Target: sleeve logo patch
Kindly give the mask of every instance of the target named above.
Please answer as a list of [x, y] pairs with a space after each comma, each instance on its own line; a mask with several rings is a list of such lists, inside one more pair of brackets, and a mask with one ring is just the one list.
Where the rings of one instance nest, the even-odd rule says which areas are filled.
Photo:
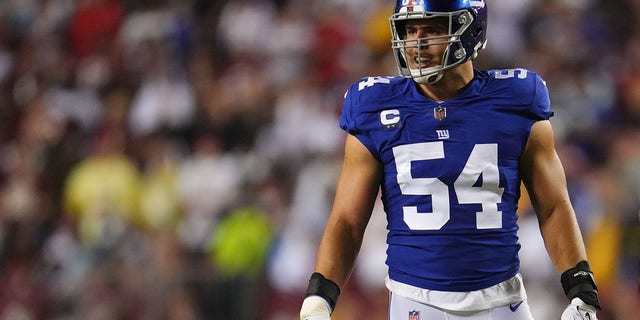
[[400, 111], [397, 109], [391, 109], [387, 110], [384, 110], [380, 112], [380, 121], [383, 126], [388, 129], [390, 129], [398, 127], [401, 119], [400, 115]]

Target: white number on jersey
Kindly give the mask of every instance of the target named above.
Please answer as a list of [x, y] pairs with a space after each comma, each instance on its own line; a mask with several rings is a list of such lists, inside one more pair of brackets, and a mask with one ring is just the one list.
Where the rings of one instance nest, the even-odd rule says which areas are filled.
[[507, 79], [512, 78], [516, 76], [516, 72], [518, 73], [517, 77], [520, 79], [524, 79], [527, 78], [528, 73], [529, 72], [525, 69], [517, 68], [519, 69], [508, 69], [497, 71], [495, 74], [495, 78], [498, 79]]
[[[432, 212], [419, 212], [415, 206], [403, 206], [404, 221], [411, 230], [440, 230], [450, 219], [449, 189], [446, 184], [437, 178], [414, 178], [411, 173], [411, 161], [445, 159], [443, 141], [438, 141], [395, 146], [393, 150], [397, 172], [397, 179], [402, 195], [430, 195], [432, 202]], [[460, 204], [468, 204], [477, 203], [482, 205], [482, 211], [476, 213], [476, 228], [481, 229], [502, 228], [502, 213], [497, 206], [501, 201], [503, 189], [499, 187], [499, 174], [497, 162], [497, 144], [477, 144], [473, 149], [467, 160], [464, 168], [454, 184], [454, 190]], [[482, 184], [478, 187], [476, 183], [482, 176]]]
[[378, 83], [388, 84], [390, 83], [390, 79], [386, 77], [368, 77], [367, 79], [360, 82], [358, 83], [359, 91], [361, 91], [366, 88], [374, 85]]

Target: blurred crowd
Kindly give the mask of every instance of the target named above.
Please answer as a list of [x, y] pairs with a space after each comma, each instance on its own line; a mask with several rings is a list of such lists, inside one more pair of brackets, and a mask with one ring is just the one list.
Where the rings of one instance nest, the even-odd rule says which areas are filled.
[[[315, 259], [315, 251], [331, 206], [345, 135], [337, 126], [344, 90], [362, 76], [395, 74], [387, 18], [394, 8], [391, 0], [5, 0], [0, 1], [0, 320], [219, 319], [295, 320]], [[640, 0], [489, 0], [489, 45], [476, 62], [477, 68], [529, 68], [545, 78], [551, 95], [558, 150], [565, 166], [571, 198], [577, 212], [604, 307], [599, 314], [601, 320], [638, 319], [640, 299]], [[334, 313], [335, 320], [386, 319], [384, 212], [376, 206], [354, 274]], [[541, 244], [537, 223], [525, 194], [521, 204], [522, 270], [534, 316], [542, 320], [558, 318], [565, 303], [558, 276]]]

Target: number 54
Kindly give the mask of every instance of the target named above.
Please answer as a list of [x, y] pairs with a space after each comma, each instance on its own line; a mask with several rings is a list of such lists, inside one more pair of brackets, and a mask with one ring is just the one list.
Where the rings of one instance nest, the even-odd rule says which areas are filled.
[[[438, 178], [416, 178], [412, 176], [411, 167], [413, 161], [441, 159], [445, 159], [443, 141], [402, 145], [394, 147], [393, 151], [397, 172], [397, 181], [403, 195], [430, 195], [432, 202], [432, 212], [418, 212], [417, 206], [403, 206], [403, 219], [411, 230], [440, 230], [450, 219], [450, 206], [449, 187]], [[482, 205], [482, 210], [476, 213], [476, 228], [481, 229], [502, 228], [502, 213], [497, 206], [501, 201], [504, 189], [499, 187], [499, 172], [497, 162], [498, 155], [497, 144], [476, 144], [467, 160], [464, 168], [454, 183], [454, 191], [460, 204], [466, 204], [477, 203]], [[477, 179], [482, 175], [482, 186], [476, 186]]]

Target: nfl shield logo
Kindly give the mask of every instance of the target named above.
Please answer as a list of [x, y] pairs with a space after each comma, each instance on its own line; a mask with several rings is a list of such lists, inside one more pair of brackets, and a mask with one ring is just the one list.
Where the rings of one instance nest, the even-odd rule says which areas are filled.
[[418, 320], [420, 319], [420, 315], [419, 311], [413, 310], [409, 312], [409, 320]]
[[445, 117], [446, 119], [446, 108], [441, 106], [439, 106], [434, 109], [434, 118], [438, 120], [443, 120]]

